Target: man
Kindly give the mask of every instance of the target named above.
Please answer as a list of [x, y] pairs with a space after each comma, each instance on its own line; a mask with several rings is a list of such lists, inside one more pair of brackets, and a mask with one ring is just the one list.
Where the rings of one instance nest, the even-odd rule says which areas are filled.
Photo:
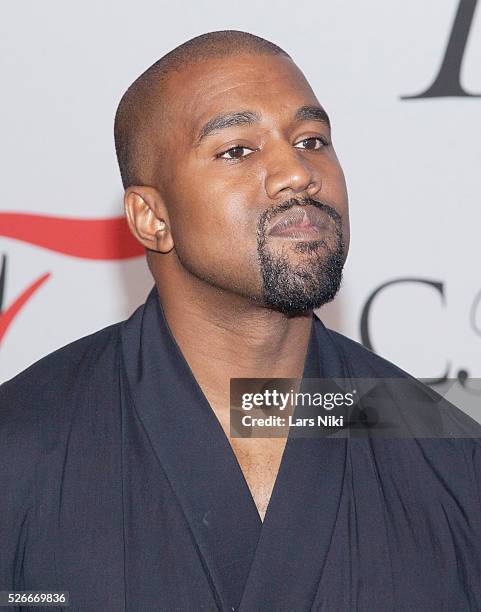
[[338, 290], [349, 244], [348, 198], [343, 173], [333, 148], [329, 118], [293, 59], [276, 45], [245, 32], [229, 31], [206, 34], [188, 41], [154, 64], [134, 82], [120, 101], [115, 124], [116, 149], [125, 190], [125, 210], [131, 231], [144, 247], [155, 284], [146, 301], [128, 320], [81, 339], [49, 355], [1, 387], [2, 516], [0, 558], [0, 589], [70, 591], [70, 610], [93, 611], [230, 611], [481, 610], [480, 444], [475, 424], [452, 412], [447, 436], [432, 415], [405, 414], [428, 435], [413, 439], [336, 436], [243, 439], [229, 436], [230, 379], [235, 378], [410, 378], [404, 372], [345, 337], [325, 328], [312, 311], [333, 299]]

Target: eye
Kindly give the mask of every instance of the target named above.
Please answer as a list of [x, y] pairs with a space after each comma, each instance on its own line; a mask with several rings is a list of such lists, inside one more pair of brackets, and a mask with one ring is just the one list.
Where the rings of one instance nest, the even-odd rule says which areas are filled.
[[[327, 140], [323, 138], [319, 137], [309, 137], [298, 142], [296, 145], [297, 148], [304, 148], [307, 150], [318, 150], [322, 148], [328, 144]], [[298, 144], [305, 145], [301, 147], [297, 147]]]
[[247, 157], [251, 153], [244, 154], [245, 151], [253, 152], [253, 150], [246, 147], [240, 145], [236, 145], [221, 153], [216, 156], [217, 158], [228, 159], [232, 160], [235, 159], [241, 159]]

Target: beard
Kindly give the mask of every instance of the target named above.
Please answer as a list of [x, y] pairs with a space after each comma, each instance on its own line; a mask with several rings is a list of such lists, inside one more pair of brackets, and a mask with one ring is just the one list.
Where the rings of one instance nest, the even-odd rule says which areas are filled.
[[[345, 258], [345, 249], [340, 215], [332, 207], [314, 200], [305, 198], [298, 200], [294, 199], [264, 213], [259, 220], [257, 236], [257, 248], [261, 269], [263, 288], [263, 302], [269, 307], [284, 314], [293, 316], [307, 313], [331, 301], [340, 289]], [[308, 205], [313, 205], [325, 212], [333, 222], [335, 238], [334, 246], [329, 246], [324, 240], [298, 241], [292, 244], [295, 251], [309, 255], [305, 262], [295, 264], [283, 253], [278, 254], [270, 252], [266, 243], [266, 234], [267, 220], [276, 214], [296, 205]]]

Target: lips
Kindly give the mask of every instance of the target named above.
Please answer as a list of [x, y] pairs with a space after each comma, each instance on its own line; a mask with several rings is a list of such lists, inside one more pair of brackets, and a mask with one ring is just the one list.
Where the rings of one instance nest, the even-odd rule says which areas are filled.
[[312, 205], [296, 206], [289, 209], [278, 217], [271, 226], [267, 233], [271, 236], [306, 239], [319, 237], [322, 231], [326, 229], [327, 225], [327, 216], [324, 211]]

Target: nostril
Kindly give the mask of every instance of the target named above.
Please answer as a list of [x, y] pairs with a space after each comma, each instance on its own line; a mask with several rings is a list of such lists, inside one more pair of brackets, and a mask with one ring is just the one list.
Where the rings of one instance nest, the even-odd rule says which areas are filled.
[[306, 191], [310, 197], [311, 196], [318, 192], [321, 189], [322, 185], [322, 181], [316, 182], [312, 181], [309, 185], [306, 190]]

